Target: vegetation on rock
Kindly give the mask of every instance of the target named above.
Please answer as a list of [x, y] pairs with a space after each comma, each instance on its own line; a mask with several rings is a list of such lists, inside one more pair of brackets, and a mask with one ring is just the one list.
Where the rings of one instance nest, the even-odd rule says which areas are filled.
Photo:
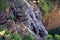
[[34, 40], [32, 34], [30, 34], [26, 35], [23, 39], [18, 33], [11, 33], [2, 29], [2, 26], [0, 24], [0, 29], [1, 27], [0, 31], [0, 35], [1, 37], [4, 36], [4, 40], [6, 39], [9, 40]]
[[[34, 40], [34, 38], [32, 34], [28, 34], [26, 35], [24, 34], [24, 37], [23, 37], [19, 34], [19, 32], [15, 33], [10, 32], [10, 31], [16, 31], [17, 28], [18, 31], [22, 31], [23, 34], [23, 31], [27, 31], [25, 29], [23, 29], [23, 27], [25, 28], [25, 25], [23, 25], [22, 26], [17, 24], [19, 24], [19, 22], [22, 23], [20, 22], [21, 19], [26, 19], [26, 20], [22, 20], [22, 21], [25, 21], [26, 23], [28, 23], [26, 22], [27, 19], [24, 17], [24, 18], [22, 16], [25, 16], [23, 15], [23, 11], [22, 11], [23, 8], [22, 7], [20, 7], [21, 5], [19, 4], [20, 2], [18, 2], [19, 0], [17, 1], [17, 0], [15, 0], [16, 2], [13, 3], [12, 1], [11, 4], [14, 4], [15, 3], [15, 5], [13, 5], [13, 7], [11, 8], [11, 10], [9, 10], [9, 12], [7, 16], [9, 16], [9, 17], [7, 17], [7, 19], [6, 19], [6, 15], [4, 14], [5, 12], [3, 11], [3, 12], [2, 11], [0, 17], [2, 18], [0, 19], [0, 23], [2, 23], [3, 25], [0, 24], [0, 38], [1, 40]], [[49, 35], [46, 36], [44, 37], [45, 40], [60, 40], [60, 0], [35, 0], [35, 1], [39, 1], [38, 5], [41, 8], [41, 11], [44, 12], [42, 14], [43, 15], [42, 22], [46, 28], [48, 32]], [[0, 12], [1, 10], [5, 10], [9, 6], [9, 3], [8, 0], [0, 0]], [[18, 13], [17, 17], [18, 17], [18, 20], [16, 20], [16, 21], [19, 21], [15, 23], [15, 20], [14, 20], [14, 14], [11, 15], [9, 16], [9, 14], [10, 12], [13, 13], [15, 11], [16, 13]], [[29, 8], [29, 9], [32, 9], [35, 8], [35, 4], [34, 5], [31, 3], [31, 7], [29, 7], [30, 5], [28, 5], [28, 7], [27, 7], [26, 3], [28, 4], [26, 1], [25, 5], [26, 5], [27, 9]], [[3, 26], [8, 28], [7, 29], [10, 29], [10, 31], [5, 29], [4, 31]], [[36, 25], [36, 24], [33, 25], [33, 24], [31, 24], [33, 26], [32, 28], [33, 29], [34, 26], [38, 26], [39, 24]], [[6, 23], [3, 22], [4, 19], [6, 19], [7, 20]], [[30, 10], [27, 10], [27, 15], [30, 12]], [[41, 30], [38, 30], [39, 32], [36, 33], [42, 32], [43, 35], [43, 32]], [[14, 9], [13, 7], [14, 7], [19, 10], [13, 10]], [[31, 16], [33, 18], [33, 16], [35, 16], [35, 15], [32, 16], [30, 15], [30, 16], [28, 15], [27, 17], [30, 17]], [[20, 0], [21, 2], [23, 2], [22, 4], [24, 3], [24, 1]], [[38, 12], [38, 13], [41, 13], [40, 11], [39, 12], [37, 11], [35, 14]], [[39, 18], [36, 15], [37, 19]], [[37, 21], [35, 21], [35, 22], [33, 21], [33, 22], [36, 23]], [[38, 9], [36, 5], [36, 9]], [[13, 25], [13, 22], [14, 22], [14, 25]], [[16, 29], [15, 29], [15, 26], [16, 26]], [[17, 6], [19, 6], [19, 8]], [[36, 10], [34, 9], [34, 11]], [[13, 22], [11, 22], [13, 20]], [[10, 24], [12, 25], [10, 26]], [[27, 0], [24, 0], [27, 1]], [[11, 27], [14, 26], [14, 27]], [[35, 28], [34, 31], [35, 31]], [[30, 4], [30, 2], [29, 3]], [[55, 5], [57, 5], [55, 6]], [[53, 8], [55, 8], [53, 9]], [[11, 11], [12, 10], [12, 12]], [[19, 13], [21, 13], [19, 14]], [[26, 14], [24, 13], [24, 14]], [[47, 13], [45, 14], [45, 13]], [[10, 20], [10, 19], [12, 19]], [[6, 25], [7, 24], [7, 26]], [[27, 25], [27, 26], [29, 26]], [[39, 29], [37, 28], [37, 29]], [[25, 32], [25, 33], [27, 33]], [[30, 1], [30, 0], [29, 1]], [[32, 0], [31, 1], [32, 1]], [[20, 6], [19, 5], [20, 5]], [[16, 6], [16, 7], [15, 7]], [[24, 6], [25, 7], [25, 6]], [[33, 6], [33, 7], [32, 6]], [[26, 10], [25, 10], [26, 11]], [[33, 10], [32, 10], [33, 11]], [[16, 11], [17, 11], [17, 12]], [[21, 11], [22, 11], [22, 12]], [[34, 12], [33, 13], [34, 13]], [[19, 16], [19, 17], [18, 16]], [[20, 20], [19, 20], [20, 19]], [[29, 21], [30, 21], [30, 20]], [[2, 22], [1, 21], [2, 21]], [[32, 22], [32, 21], [31, 21]], [[3, 22], [3, 23], [2, 22]], [[7, 23], [8, 22], [8, 23]], [[16, 24], [16, 25], [15, 25]], [[4, 25], [5, 25], [5, 26]], [[8, 27], [7, 26], [8, 26]], [[18, 27], [17, 27], [18, 26]], [[23, 31], [22, 31], [23, 30]]]
[[46, 12], [50, 11], [53, 7], [53, 3], [52, 2], [48, 0], [49, 1], [45, 0], [40, 0], [39, 4], [41, 8], [44, 12]]
[[54, 38], [52, 35], [48, 35], [43, 39], [48, 40], [60, 40], [60, 35], [56, 34], [55, 33]]
[[32, 34], [29, 34], [27, 35], [22, 39], [25, 40], [34, 40]]

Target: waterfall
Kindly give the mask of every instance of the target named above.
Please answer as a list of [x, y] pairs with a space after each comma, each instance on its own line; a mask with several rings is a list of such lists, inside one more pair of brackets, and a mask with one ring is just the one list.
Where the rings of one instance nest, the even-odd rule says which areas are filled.
[[[43, 32], [44, 35], [47, 35], [48, 33], [45, 28], [43, 24], [42, 24], [40, 20], [37, 19], [35, 15], [37, 15], [33, 12], [33, 8], [27, 1], [23, 1], [25, 2], [27, 6], [24, 7], [26, 15], [28, 16], [26, 17], [29, 17], [30, 22], [28, 23], [31, 23], [28, 25], [32, 26], [30, 25], [32, 22], [33, 24], [32, 28], [34, 26], [35, 29], [38, 35], [39, 35], [40, 31], [39, 33], [39, 30]], [[26, 9], [26, 7], [27, 7], [27, 8]], [[28, 10], [29, 10], [29, 11], [28, 12]], [[32, 17], [31, 18], [31, 16], [32, 16]]]
[[[21, 21], [27, 26], [27, 29], [31, 29], [29, 31], [31, 30], [32, 31], [36, 34], [42, 36], [44, 36], [48, 34], [48, 33], [45, 28], [41, 21], [40, 19], [39, 21], [39, 16], [38, 11], [36, 12], [34, 12], [34, 7], [30, 5], [34, 3], [30, 2], [30, 4], [28, 1], [24, 0], [19, 0], [20, 2], [15, 4], [15, 6], [13, 10], [15, 10], [15, 13], [12, 14], [17, 14], [16, 10], [17, 12], [16, 7], [18, 8], [18, 6], [22, 8], [23, 9], [23, 13], [20, 13], [25, 15], [27, 15], [23, 17], [24, 20], [26, 21]], [[15, 17], [17, 16], [13, 16]], [[21, 9], [20, 8], [20, 10], [21, 10]], [[37, 14], [38, 14], [38, 15], [37, 16]], [[37, 17], [38, 17], [38, 18], [37, 19]], [[17, 18], [15, 18], [15, 19], [16, 19]], [[25, 19], [26, 19], [27, 20], [25, 20]]]

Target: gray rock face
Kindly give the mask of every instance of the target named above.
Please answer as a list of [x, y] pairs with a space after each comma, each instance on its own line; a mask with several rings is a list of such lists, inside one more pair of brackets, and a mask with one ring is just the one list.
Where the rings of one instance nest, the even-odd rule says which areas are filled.
[[39, 16], [40, 11], [38, 7], [36, 5], [34, 8], [33, 4], [34, 5], [33, 3], [29, 1], [29, 2], [25, 0], [19, 0], [19, 2], [18, 3], [14, 3], [13, 11], [14, 9], [13, 13], [16, 21], [16, 19], [17, 19], [22, 22], [30, 29], [36, 33], [36, 34], [41, 36], [42, 37], [48, 34], [44, 26], [41, 22], [40, 20], [41, 18], [40, 17], [42, 16]]
[[[21, 21], [24, 22], [25, 25], [30, 29], [36, 32], [35, 32], [37, 35], [44, 36], [48, 34], [43, 24], [41, 23], [41, 21], [40, 21], [41, 18], [40, 18], [41, 16], [39, 16], [40, 11], [37, 6], [33, 7], [34, 4], [32, 2], [29, 2], [25, 0], [25, 1], [23, 0], [23, 1], [21, 1], [23, 6], [22, 5], [23, 13], [22, 14], [27, 15], [23, 17], [23, 20], [25, 20], [25, 21]], [[26, 21], [25, 19], [27, 19]], [[24, 19], [24, 18], [26, 18]], [[24, 3], [23, 3], [24, 2]], [[20, 6], [21, 7], [21, 6]], [[27, 18], [28, 17], [28, 18]]]

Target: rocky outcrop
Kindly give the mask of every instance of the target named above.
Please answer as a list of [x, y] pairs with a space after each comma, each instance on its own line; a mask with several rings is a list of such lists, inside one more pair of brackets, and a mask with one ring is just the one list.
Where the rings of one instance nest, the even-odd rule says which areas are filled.
[[[13, 0], [13, 1], [10, 0], [9, 3], [10, 3], [10, 5], [9, 8], [7, 8], [7, 10], [5, 11], [5, 13], [2, 12], [1, 15], [4, 17], [1, 17], [2, 19], [1, 20], [5, 22], [0, 22], [0, 23], [3, 23], [1, 24], [4, 30], [11, 32], [11, 33], [19, 33], [23, 37], [25, 36], [25, 34], [28, 34], [31, 33], [33, 36], [34, 37], [34, 40], [43, 40], [43, 37], [46, 36], [48, 34], [44, 26], [41, 22], [40, 20], [41, 20], [41, 18], [42, 16], [41, 15], [40, 9], [34, 4], [31, 1], [28, 1], [28, 0], [27, 1], [26, 0], [18, 0], [18, 2], [16, 2], [16, 0]], [[10, 18], [11, 15], [14, 16], [13, 20]], [[6, 22], [3, 19], [6, 19]], [[27, 32], [25, 32], [26, 30]], [[4, 16], [4, 15], [6, 15]], [[5, 13], [6, 13], [6, 14]], [[3, 15], [2, 15], [3, 14]]]

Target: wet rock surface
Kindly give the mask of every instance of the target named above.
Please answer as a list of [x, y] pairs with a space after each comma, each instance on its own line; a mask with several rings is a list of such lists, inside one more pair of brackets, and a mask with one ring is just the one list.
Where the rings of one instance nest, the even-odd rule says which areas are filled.
[[[13, 1], [10, 0], [9, 2], [10, 2], [10, 6], [8, 10], [8, 12], [7, 12], [8, 14], [1, 13], [1, 15], [0, 16], [5, 15], [5, 16], [1, 17], [1, 20], [0, 20], [1, 21], [0, 23], [4, 23], [4, 24], [2, 24], [3, 25], [3, 27], [5, 30], [8, 30], [9, 32], [11, 32], [11, 33], [18, 33], [23, 37], [27, 34], [31, 33], [33, 36], [34, 37], [34, 40], [43, 40], [43, 37], [48, 34], [43, 24], [41, 23], [41, 21], [40, 21], [42, 16], [41, 15], [40, 9], [34, 4], [31, 1], [28, 2], [28, 0], [26, 1], [26, 0], [19, 0], [19, 2], [16, 3], [16, 1], [13, 0]], [[13, 21], [12, 19], [10, 19], [10, 16], [13, 15], [14, 17]], [[2, 21], [4, 21], [4, 19], [6, 19], [6, 22], [5, 23], [3, 22]], [[5, 17], [5, 16], [7, 16]], [[34, 5], [35, 5], [35, 6]], [[26, 31], [26, 32], [25, 31]]]

